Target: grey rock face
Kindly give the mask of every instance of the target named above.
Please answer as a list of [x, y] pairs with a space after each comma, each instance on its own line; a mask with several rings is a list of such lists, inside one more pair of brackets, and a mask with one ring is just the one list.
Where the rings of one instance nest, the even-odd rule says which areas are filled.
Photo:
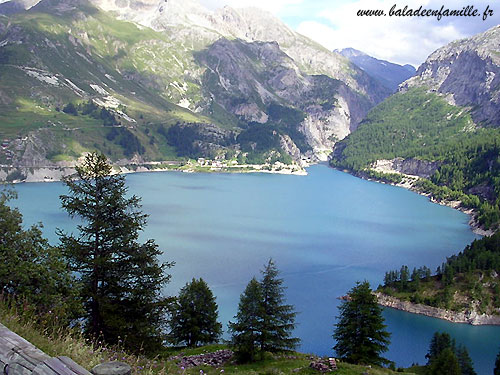
[[418, 176], [424, 178], [428, 178], [439, 168], [440, 164], [439, 162], [434, 162], [422, 160], [411, 158], [407, 159], [397, 158], [393, 160], [393, 169], [401, 173]]
[[415, 77], [409, 79], [402, 86], [402, 90], [412, 87], [426, 86], [431, 91], [442, 94], [451, 104], [470, 107], [473, 118], [477, 124], [488, 126], [500, 126], [500, 26], [495, 26], [487, 31], [473, 37], [453, 42], [439, 49], [429, 56], [425, 63], [420, 66]]

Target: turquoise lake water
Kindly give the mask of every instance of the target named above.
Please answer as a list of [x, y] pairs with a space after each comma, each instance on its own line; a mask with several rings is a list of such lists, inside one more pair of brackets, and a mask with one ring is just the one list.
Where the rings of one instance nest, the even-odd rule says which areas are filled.
[[[404, 263], [411, 268], [426, 265], [434, 270], [449, 256], [460, 251], [476, 237], [467, 226], [468, 216], [458, 211], [431, 203], [426, 198], [401, 188], [362, 180], [322, 165], [309, 167], [307, 176], [259, 174], [190, 174], [174, 172], [133, 174], [126, 177], [130, 192], [142, 197], [143, 209], [150, 217], [142, 239], [154, 238], [164, 252], [164, 259], [176, 262], [166, 293], [174, 294], [193, 277], [203, 277], [217, 296], [221, 320], [224, 325], [235, 315], [240, 294], [253, 276], [259, 277], [260, 270], [270, 257], [274, 258], [287, 287], [287, 301], [295, 306], [298, 313], [296, 335], [302, 339], [301, 351], [332, 356], [332, 336], [339, 299], [358, 281], [367, 280], [375, 287], [382, 282], [385, 271], [398, 268]], [[387, 309], [383, 312], [389, 329], [392, 334], [390, 350], [385, 355], [399, 366], [408, 366], [414, 363], [422, 364], [434, 331], [448, 331], [458, 342], [467, 346], [479, 375], [491, 374], [496, 355], [500, 348], [500, 327], [485, 326], [473, 327]], [[23, 214], [26, 223], [43, 222], [45, 235], [56, 244], [55, 228], [71, 230], [75, 225], [60, 208], [59, 195], [67, 192], [62, 183], [33, 183], [15, 185], [20, 197], [15, 203]]]

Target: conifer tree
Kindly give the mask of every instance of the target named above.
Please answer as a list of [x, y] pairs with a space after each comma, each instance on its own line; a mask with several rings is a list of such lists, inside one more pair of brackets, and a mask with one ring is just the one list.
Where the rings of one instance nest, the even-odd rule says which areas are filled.
[[273, 260], [271, 258], [265, 267], [262, 271], [262, 279], [260, 283], [262, 290], [262, 331], [260, 339], [261, 351], [278, 351], [286, 349], [293, 349], [299, 344], [299, 339], [292, 337], [292, 332], [295, 327], [295, 321], [296, 313], [293, 306], [284, 303], [284, 294], [283, 279], [278, 278], [279, 272]]
[[500, 375], [500, 351], [497, 355], [495, 363], [494, 374], [495, 375]]
[[470, 357], [467, 349], [464, 345], [460, 345], [457, 349], [456, 355], [458, 360], [459, 366], [461, 371], [461, 375], [477, 375], [473, 367], [473, 363], [471, 358]]
[[194, 347], [205, 344], [217, 342], [222, 332], [222, 325], [217, 321], [218, 317], [218, 309], [214, 295], [204, 280], [202, 279], [197, 280], [193, 278], [191, 282], [186, 284], [181, 290], [174, 306], [172, 317], [170, 323], [172, 341], [177, 344], [185, 343], [187, 346]]
[[240, 297], [240, 301], [238, 307], [238, 311], [235, 317], [235, 322], [229, 322], [229, 332], [231, 332], [231, 344], [240, 362], [254, 361], [258, 352], [260, 347], [262, 327], [262, 319], [263, 311], [262, 300], [263, 298], [261, 285], [254, 277], [248, 284]]
[[165, 317], [168, 301], [161, 293], [162, 288], [170, 278], [164, 271], [172, 265], [158, 262], [158, 256], [162, 253], [152, 239], [142, 244], [138, 243], [139, 232], [145, 227], [147, 215], [141, 212], [140, 199], [135, 196], [127, 197], [127, 189], [123, 176], [111, 174], [112, 170], [104, 155], [97, 153], [90, 153], [85, 158], [82, 164], [76, 167], [76, 175], [63, 179], [69, 190], [69, 195], [61, 195], [62, 206], [71, 216], [79, 218], [81, 222], [77, 227], [78, 235], [70, 234], [59, 231], [61, 246], [73, 269], [77, 273], [83, 285], [82, 296], [85, 307], [85, 327], [87, 332], [94, 337], [99, 336], [111, 344], [123, 340], [126, 346], [133, 350], [148, 349], [161, 343], [163, 330], [166, 324]]
[[461, 375], [461, 371], [459, 363], [457, 357], [451, 348], [447, 347], [442, 351], [432, 361], [428, 366], [428, 375]]
[[448, 333], [444, 332], [443, 333], [435, 332], [432, 338], [430, 343], [429, 350], [425, 357], [428, 359], [428, 365], [436, 358], [437, 358], [442, 351], [448, 348], [455, 352], [456, 348], [455, 346], [455, 342]]
[[284, 294], [283, 279], [278, 278], [279, 272], [271, 258], [262, 271], [262, 279], [259, 283], [254, 277], [249, 283], [240, 298], [239, 309], [236, 317], [236, 323], [229, 323], [229, 329], [232, 334], [232, 343], [240, 360], [245, 361], [253, 361], [259, 351], [262, 356], [265, 351], [273, 352], [295, 348], [298, 344], [300, 339], [292, 337], [292, 332], [295, 326], [295, 318], [296, 314], [292, 305], [284, 304]]
[[348, 293], [349, 298], [343, 302], [339, 307], [340, 314], [333, 336], [336, 341], [334, 349], [339, 357], [351, 363], [368, 365], [369, 364], [379, 365], [384, 363], [388, 363], [388, 359], [382, 358], [380, 354], [388, 350], [390, 334], [385, 329], [384, 320], [381, 314], [382, 310], [377, 304], [375, 295], [373, 295], [368, 281], [356, 284]]

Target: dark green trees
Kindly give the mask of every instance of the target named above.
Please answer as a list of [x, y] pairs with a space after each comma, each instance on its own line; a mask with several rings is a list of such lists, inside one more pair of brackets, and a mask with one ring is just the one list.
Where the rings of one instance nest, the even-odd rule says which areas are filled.
[[292, 332], [295, 327], [295, 321], [296, 313], [293, 306], [284, 304], [284, 294], [283, 279], [278, 278], [279, 272], [271, 258], [262, 271], [262, 279], [260, 283], [262, 291], [262, 329], [260, 341], [260, 346], [262, 351], [276, 351], [288, 349], [293, 349], [299, 344], [299, 338], [292, 338]]
[[436, 332], [431, 340], [429, 351], [425, 358], [428, 358], [427, 369], [427, 374], [432, 375], [448, 374], [451, 375], [477, 375], [473, 367], [473, 363], [465, 346], [459, 345], [457, 349], [455, 342], [448, 333], [444, 332], [442, 333]]
[[360, 364], [374, 364], [378, 365], [389, 362], [380, 355], [388, 349], [390, 335], [385, 329], [384, 320], [381, 314], [382, 310], [377, 304], [375, 295], [373, 295], [368, 282], [364, 282], [355, 284], [357, 285], [349, 291], [347, 300], [343, 301], [339, 308], [340, 315], [333, 336], [336, 341], [334, 349], [339, 357], [351, 363]]
[[206, 344], [216, 342], [219, 338], [222, 332], [222, 325], [217, 320], [218, 316], [217, 305], [213, 294], [204, 280], [200, 279], [198, 280], [194, 279], [182, 288], [175, 303], [170, 324], [172, 341], [177, 344], [185, 343], [188, 346], [194, 347], [200, 344]]
[[500, 352], [499, 352], [496, 358], [494, 371], [494, 375], [500, 375]]
[[58, 319], [70, 319], [74, 313], [80, 312], [79, 301], [77, 295], [78, 289], [68, 267], [59, 250], [49, 245], [47, 240], [42, 237], [40, 226], [33, 226], [27, 230], [23, 229], [22, 216], [19, 211], [8, 206], [8, 201], [16, 196], [12, 191], [1, 191], [0, 196], [0, 293], [13, 297], [23, 298], [36, 307], [37, 313], [42, 314], [50, 311], [57, 313]]
[[69, 194], [61, 196], [62, 206], [72, 217], [78, 217], [82, 221], [78, 226], [78, 235], [59, 233], [62, 248], [72, 267], [78, 274], [83, 285], [82, 296], [84, 301], [86, 330], [93, 336], [99, 336], [108, 342], [113, 343], [123, 340], [126, 346], [137, 351], [143, 344], [146, 349], [160, 343], [167, 301], [161, 294], [161, 289], [170, 277], [163, 272], [172, 264], [164, 263], [159, 265], [157, 257], [161, 253], [154, 241], [150, 240], [143, 244], [138, 243], [138, 235], [145, 225], [147, 216], [140, 211], [140, 200], [137, 196], [126, 197], [127, 190], [123, 176], [111, 174], [111, 167], [102, 154], [92, 153], [85, 157], [84, 163], [76, 168], [76, 175], [65, 179], [65, 183], [69, 190]]
[[234, 348], [239, 361], [244, 362], [255, 360], [260, 347], [259, 343], [261, 343], [263, 306], [262, 305], [262, 289], [260, 284], [254, 277], [248, 284], [245, 290], [241, 295], [237, 313], [235, 317], [236, 323], [229, 322], [229, 330], [232, 334], [231, 343]]
[[451, 348], [445, 348], [438, 356], [434, 358], [428, 366], [427, 373], [429, 375], [461, 375], [460, 365], [457, 358], [455, 354]]
[[296, 314], [292, 305], [284, 304], [284, 293], [283, 280], [278, 278], [279, 272], [271, 258], [262, 272], [262, 279], [260, 283], [254, 278], [250, 281], [241, 297], [235, 323], [229, 323], [229, 330], [232, 334], [232, 343], [240, 360], [254, 360], [258, 352], [263, 353], [267, 351], [274, 352], [282, 350], [293, 349], [298, 345], [299, 339], [292, 337], [292, 332], [295, 327], [295, 318]]

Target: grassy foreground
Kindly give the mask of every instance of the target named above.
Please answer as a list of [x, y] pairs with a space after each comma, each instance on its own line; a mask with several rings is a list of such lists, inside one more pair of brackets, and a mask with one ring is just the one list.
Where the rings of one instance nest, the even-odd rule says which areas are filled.
[[[192, 355], [212, 352], [222, 349], [226, 349], [227, 345], [210, 345], [192, 349], [182, 348], [169, 348], [152, 359], [142, 355], [126, 353], [119, 347], [108, 347], [99, 342], [93, 342], [83, 337], [80, 333], [60, 327], [57, 322], [57, 317], [45, 319], [44, 324], [47, 328], [42, 329], [29, 318], [30, 314], [29, 308], [25, 307], [20, 309], [10, 306], [7, 302], [0, 299], [0, 322], [51, 356], [67, 356], [89, 370], [96, 365], [103, 362], [117, 360], [128, 363], [132, 368], [133, 374], [155, 375], [172, 374], [186, 375], [203, 374], [279, 375], [284, 374], [320, 374], [320, 372], [309, 367], [312, 358], [317, 357], [301, 353], [291, 352], [279, 354], [267, 353], [263, 361], [247, 364], [228, 363], [222, 367], [216, 368], [208, 366], [201, 366], [184, 369], [180, 368], [172, 357], [182, 355]], [[385, 368], [361, 366], [340, 362], [338, 370], [333, 373], [341, 375], [377, 375], [394, 374], [403, 372], [409, 374], [420, 374], [419, 368], [409, 369], [401, 369], [397, 372]]]

